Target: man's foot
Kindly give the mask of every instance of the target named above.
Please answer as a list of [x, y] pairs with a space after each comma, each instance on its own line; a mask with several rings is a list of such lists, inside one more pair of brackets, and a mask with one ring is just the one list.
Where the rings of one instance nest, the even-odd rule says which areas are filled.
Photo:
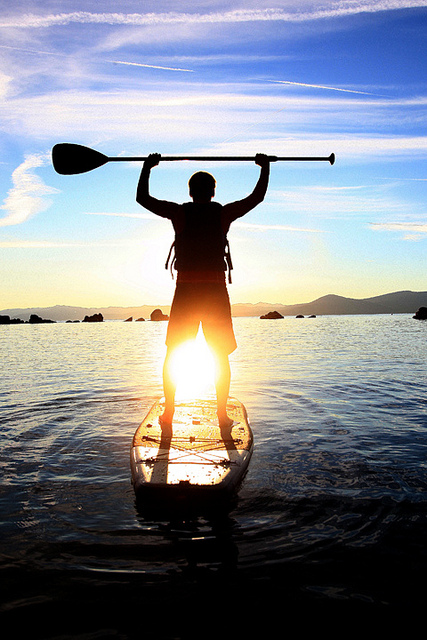
[[219, 425], [221, 429], [230, 429], [232, 426], [234, 421], [230, 418], [229, 418], [227, 414], [223, 415], [218, 415], [218, 419]]
[[161, 428], [166, 431], [171, 431], [172, 429], [172, 417], [169, 416], [165, 414], [161, 414], [163, 415], [159, 415], [158, 421]]

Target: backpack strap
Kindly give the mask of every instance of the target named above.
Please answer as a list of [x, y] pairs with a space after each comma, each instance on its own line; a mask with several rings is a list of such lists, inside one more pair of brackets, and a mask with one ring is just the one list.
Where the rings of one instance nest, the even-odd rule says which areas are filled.
[[[232, 283], [231, 270], [233, 270], [233, 265], [231, 255], [230, 247], [228, 239], [226, 239], [224, 251], [224, 256], [226, 261], [228, 273], [228, 281], [230, 284]], [[170, 266], [171, 276], [174, 280], [173, 269], [176, 259], [176, 255], [171, 256], [175, 249], [175, 240], [171, 245], [167, 258], [165, 265], [166, 271]]]
[[233, 270], [233, 266], [231, 256], [230, 247], [228, 239], [226, 239], [225, 248], [225, 259], [227, 264], [228, 270], [228, 281], [231, 285], [232, 282], [231, 273], [232, 268]]
[[176, 256], [174, 252], [174, 254], [172, 259], [171, 260], [172, 255], [172, 251], [173, 253], [175, 249], [175, 240], [171, 245], [165, 265], [165, 269], [167, 270], [169, 266], [169, 262], [170, 263], [170, 267], [171, 275], [172, 279], [174, 279], [173, 271], [173, 267], [175, 263], [176, 259]]

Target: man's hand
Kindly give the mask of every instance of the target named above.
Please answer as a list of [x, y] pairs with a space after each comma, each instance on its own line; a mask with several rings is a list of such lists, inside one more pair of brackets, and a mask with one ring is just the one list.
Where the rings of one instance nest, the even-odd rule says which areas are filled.
[[270, 157], [264, 154], [258, 153], [255, 157], [255, 163], [261, 167], [268, 167], [270, 162]]
[[144, 162], [144, 168], [146, 168], [150, 169], [158, 165], [161, 159], [161, 154], [157, 153], [152, 153], [154, 154], [150, 154]]

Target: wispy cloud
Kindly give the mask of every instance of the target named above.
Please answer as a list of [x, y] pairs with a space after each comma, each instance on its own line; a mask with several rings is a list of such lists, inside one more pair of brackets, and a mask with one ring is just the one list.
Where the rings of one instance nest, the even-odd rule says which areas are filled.
[[158, 216], [148, 213], [139, 213], [117, 212], [84, 212], [84, 215], [104, 216], [113, 217], [122, 217], [140, 219], [159, 220]]
[[382, 184], [374, 186], [365, 184], [361, 185], [330, 186], [318, 185], [296, 187], [285, 190], [274, 190], [270, 192], [267, 206], [280, 212], [285, 208], [290, 214], [307, 215], [312, 219], [333, 220], [374, 220], [392, 214], [401, 218], [409, 214], [413, 205], [401, 198], [397, 198], [394, 193], [394, 187], [390, 184]]
[[[261, 231], [261, 232], [273, 230], [274, 231], [280, 231], [304, 233], [324, 233], [324, 231], [317, 229], [305, 228], [286, 225], [267, 224], [249, 223], [239, 221], [233, 222], [233, 228], [242, 228], [255, 231]], [[148, 213], [138, 213], [116, 212], [84, 212], [85, 215], [131, 218], [138, 219], [159, 220], [158, 216]]]
[[261, 231], [261, 232], [273, 230], [274, 231], [284, 231], [288, 232], [309, 233], [324, 233], [323, 230], [307, 228], [298, 227], [286, 225], [264, 224], [251, 223], [241, 222], [233, 222], [233, 228], [237, 227], [255, 231]]
[[95, 241], [91, 242], [70, 242], [66, 241], [36, 240], [21, 240], [6, 240], [0, 241], [0, 249], [61, 249], [65, 248], [80, 249], [91, 249], [99, 247], [103, 248], [120, 247], [127, 247], [136, 245], [134, 241], [108, 242], [99, 242]]
[[6, 211], [6, 215], [0, 221], [0, 227], [15, 225], [23, 223], [38, 213], [50, 207], [51, 201], [45, 197], [59, 192], [58, 190], [45, 184], [40, 177], [36, 175], [34, 170], [49, 163], [51, 157], [47, 154], [33, 154], [26, 157], [23, 163], [16, 168], [12, 174], [12, 181], [13, 187], [9, 190], [8, 194], [0, 208]]
[[[87, 248], [93, 246], [93, 244], [85, 243], [87, 244], [56, 241], [33, 240], [29, 241], [21, 240], [9, 240], [4, 241], [0, 241], [0, 248], [4, 249], [8, 248], [13, 249], [42, 249], [59, 248], [82, 247]], [[105, 247], [110, 245], [101, 245]]]
[[403, 239], [409, 241], [419, 241], [425, 239], [427, 236], [427, 223], [397, 222], [386, 222], [384, 223], [371, 223], [370, 226], [374, 231], [384, 231], [404, 233]]
[[72, 23], [144, 26], [157, 24], [232, 23], [262, 21], [304, 22], [308, 21], [354, 15], [361, 13], [373, 13], [408, 8], [425, 7], [425, 0], [357, 0], [353, 2], [336, 2], [318, 9], [308, 8], [302, 10], [288, 11], [275, 8], [253, 9], [239, 9], [221, 12], [201, 13], [180, 12], [138, 13], [100, 12], [79, 11], [40, 15], [28, 13], [17, 18], [11, 17], [3, 18], [0, 22], [0, 27], [27, 28], [42, 28], [65, 25]]
[[1, 72], [0, 73], [0, 96], [1, 98], [5, 98], [7, 96], [12, 79], [11, 77]]
[[[350, 158], [352, 162], [369, 160], [373, 161], [379, 157], [391, 161], [410, 156], [421, 157], [427, 155], [427, 136], [402, 136], [396, 135], [382, 136], [351, 133], [347, 134], [340, 134], [330, 137], [318, 134], [305, 135], [301, 133], [288, 138], [284, 137], [257, 137], [238, 142], [225, 141], [210, 148], [209, 152], [221, 155], [250, 155], [255, 150], [274, 155], [305, 156], [327, 156], [333, 151], [336, 155], [336, 165]], [[208, 153], [207, 148], [198, 153]]]

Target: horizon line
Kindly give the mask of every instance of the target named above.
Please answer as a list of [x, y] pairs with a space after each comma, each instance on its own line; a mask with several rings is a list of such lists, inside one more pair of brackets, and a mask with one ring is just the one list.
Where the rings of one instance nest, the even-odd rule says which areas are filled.
[[[404, 289], [375, 295], [362, 298], [355, 298], [331, 293], [322, 295], [315, 299], [304, 302], [291, 303], [260, 301], [255, 303], [249, 302], [237, 302], [231, 303], [232, 308], [239, 305], [246, 306], [271, 305], [277, 305], [287, 307], [310, 304], [327, 297], [334, 297], [343, 298], [349, 300], [364, 301], [375, 298], [397, 294], [427, 294], [427, 290], [423, 291], [414, 291], [410, 289]], [[66, 304], [57, 304], [42, 306], [34, 305], [27, 307], [12, 307], [1, 309], [0, 313], [7, 311], [27, 311], [33, 309], [50, 309], [60, 307], [66, 308], [87, 309], [91, 310], [98, 309], [128, 309], [146, 307], [158, 308], [171, 306], [171, 302], [163, 304], [159, 303], [146, 303], [135, 305], [130, 305], [126, 306], [120, 305], [107, 305], [85, 306]]]

